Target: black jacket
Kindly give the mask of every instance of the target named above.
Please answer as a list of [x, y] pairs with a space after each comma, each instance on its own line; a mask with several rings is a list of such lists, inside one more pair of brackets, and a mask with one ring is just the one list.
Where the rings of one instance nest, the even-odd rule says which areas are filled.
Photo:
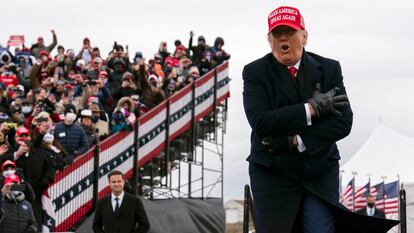
[[95, 212], [93, 223], [93, 231], [96, 233], [144, 233], [148, 232], [150, 226], [149, 221], [141, 201], [138, 197], [132, 195], [125, 192], [124, 197], [119, 210], [117, 214], [113, 212], [111, 201], [111, 194], [105, 197], [98, 201]]
[[[335, 87], [339, 87], [338, 95], [346, 94], [340, 65], [337, 61], [304, 51], [297, 75], [297, 83], [292, 79], [287, 67], [279, 63], [271, 53], [245, 66], [243, 72], [244, 87], [243, 94], [244, 107], [247, 118], [252, 129], [251, 138], [251, 150], [247, 160], [255, 165], [250, 167], [251, 185], [257, 209], [262, 208], [262, 216], [274, 232], [291, 232], [297, 222], [295, 222], [304, 194], [310, 192], [329, 204], [341, 215], [354, 217], [359, 216], [343, 209], [339, 203], [339, 152], [335, 142], [340, 140], [349, 134], [352, 126], [353, 114], [350, 106], [341, 110], [343, 116], [328, 115], [312, 119], [312, 125], [307, 126], [306, 113], [304, 105], [314, 92], [316, 84], [321, 83], [321, 92], [326, 92]], [[262, 144], [262, 139], [266, 137], [285, 137], [299, 135], [307, 149], [301, 154], [296, 150], [284, 149], [271, 154], [266, 146]], [[255, 179], [257, 165], [275, 175], [271, 180], [262, 177]], [[262, 200], [260, 196], [269, 197], [268, 192], [274, 193], [270, 199]], [[339, 217], [338, 225], [341, 221], [347, 222]], [[349, 232], [368, 232], [355, 230]], [[337, 232], [341, 232], [339, 226]], [[274, 187], [272, 191], [268, 188]]]
[[33, 233], [37, 231], [37, 226], [35, 218], [33, 212], [32, 205], [28, 201], [24, 200], [19, 202], [19, 201], [15, 202], [8, 199], [7, 197], [3, 199], [3, 195], [0, 195], [1, 208], [4, 212], [4, 216], [3, 221], [0, 222], [0, 233], [24, 233], [33, 232]]
[[50, 152], [44, 149], [40, 148], [32, 147], [27, 157], [23, 155], [16, 160], [16, 165], [23, 170], [23, 174], [26, 179], [32, 186], [36, 196], [36, 199], [40, 200], [42, 192], [47, 189], [50, 183], [53, 182], [55, 176], [56, 170], [52, 160], [51, 156], [53, 156]]

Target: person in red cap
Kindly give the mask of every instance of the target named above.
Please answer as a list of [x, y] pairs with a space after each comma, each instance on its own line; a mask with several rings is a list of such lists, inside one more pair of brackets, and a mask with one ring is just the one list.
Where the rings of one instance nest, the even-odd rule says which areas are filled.
[[[268, 15], [268, 28], [267, 35], [271, 52], [259, 59], [245, 66], [243, 72], [244, 87], [243, 94], [244, 107], [247, 118], [252, 130], [250, 155], [248, 156], [250, 181], [254, 202], [253, 206], [256, 220], [257, 233], [290, 232], [323, 233], [339, 232], [338, 224], [348, 220], [348, 212], [339, 206], [339, 164], [340, 156], [336, 142], [346, 137], [351, 131], [353, 115], [345, 89], [340, 65], [338, 61], [323, 57], [305, 50], [308, 36], [304, 20], [299, 10], [293, 7], [283, 6], [277, 8]], [[363, 229], [349, 232], [367, 232]]]
[[6, 160], [6, 161], [2, 163], [1, 168], [2, 174], [0, 177], [0, 186], [3, 186], [7, 177], [11, 176], [12, 175], [16, 175], [20, 178], [20, 184], [24, 184], [25, 188], [23, 192], [25, 196], [25, 199], [31, 202], [35, 200], [35, 196], [34, 191], [31, 185], [25, 181], [21, 169], [17, 168], [17, 166], [15, 162], [11, 160]]
[[2, 174], [4, 178], [5, 178], [13, 174], [15, 174], [16, 164], [16, 163], [10, 160], [6, 160], [6, 161], [2, 163], [1, 168]]
[[18, 175], [12, 174], [5, 179], [4, 184], [1, 189], [0, 204], [0, 232], [5, 233], [15, 233], [20, 232], [33, 233], [37, 232], [37, 225], [36, 220], [33, 213], [32, 205], [25, 199], [25, 194], [21, 191], [13, 190], [13, 186], [20, 184], [20, 179]]

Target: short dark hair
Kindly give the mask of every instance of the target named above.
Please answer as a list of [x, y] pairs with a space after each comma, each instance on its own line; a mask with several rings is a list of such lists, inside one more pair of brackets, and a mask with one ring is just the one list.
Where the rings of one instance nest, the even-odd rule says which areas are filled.
[[121, 171], [117, 170], [112, 170], [114, 171], [109, 172], [107, 176], [108, 180], [110, 180], [110, 177], [114, 175], [121, 175], [124, 180], [124, 178], [123, 173]]

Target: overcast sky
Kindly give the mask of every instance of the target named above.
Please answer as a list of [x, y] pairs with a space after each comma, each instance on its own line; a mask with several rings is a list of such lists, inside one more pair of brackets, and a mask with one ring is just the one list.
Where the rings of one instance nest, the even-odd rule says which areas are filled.
[[59, 1], [54, 0], [34, 1], [15, 0], [2, 2], [2, 29], [0, 33], [0, 41], [5, 44], [9, 35], [24, 34], [28, 45], [32, 44], [38, 35], [44, 35], [46, 45], [51, 42], [50, 29], [55, 29], [58, 36], [58, 43], [78, 51], [81, 47], [83, 37], [88, 36], [91, 40], [92, 46], [99, 46], [106, 55], [115, 40], [123, 45], [128, 43], [132, 53], [140, 49], [148, 59], [156, 52], [160, 41], [166, 40], [172, 50], [174, 39], [180, 39], [187, 46], [190, 30], [194, 30], [195, 36], [204, 35], [211, 45], [217, 35], [225, 39], [225, 49], [233, 55], [230, 62], [231, 94], [228, 127], [225, 143], [225, 199], [242, 197], [243, 184], [248, 183], [247, 164], [244, 159], [248, 156], [250, 128], [244, 114], [241, 95], [242, 89], [241, 71], [244, 65], [263, 56], [270, 51], [266, 38], [267, 26], [267, 15], [278, 6], [287, 5], [298, 7], [303, 15], [309, 36], [306, 50], [341, 61], [345, 83], [354, 113], [354, 123], [351, 135], [339, 143], [344, 162], [353, 155], [364, 142], [379, 122], [403, 134], [414, 136], [413, 86], [412, 69], [414, 54], [412, 43], [414, 36], [414, 2], [407, 0], [387, 1], [383, 0], [371, 1], [350, 0], [346, 1], [315, 0], [311, 1], [267, 1], [243, 0], [233, 1], [213, 0], [207, 1], [185, 0], [166, 1], [152, 0], [128, 1], [124, 0], [110, 1], [87, 1], [83, 0]]

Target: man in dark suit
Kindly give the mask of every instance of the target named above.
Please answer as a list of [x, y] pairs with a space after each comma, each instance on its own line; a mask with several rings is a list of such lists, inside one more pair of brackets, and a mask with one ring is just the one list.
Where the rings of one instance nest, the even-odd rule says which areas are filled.
[[[397, 222], [375, 222], [376, 227], [374, 230], [366, 228], [367, 224], [353, 228], [348, 228], [347, 224], [353, 222], [355, 218], [341, 218], [350, 212], [339, 206], [339, 152], [335, 142], [347, 136], [351, 130], [353, 115], [346, 94], [339, 62], [305, 51], [308, 36], [303, 19], [298, 9], [291, 7], [279, 7], [268, 15], [268, 39], [272, 52], [244, 67], [243, 74], [244, 86], [243, 97], [245, 113], [252, 129], [250, 154], [248, 158], [250, 179], [254, 202], [253, 206], [256, 220], [256, 229], [258, 233], [287, 233], [294, 232], [317, 233], [352, 232], [384, 232]], [[365, 216], [359, 216], [362, 221], [366, 220]], [[337, 226], [344, 226], [347, 230], [341, 229]]]
[[370, 195], [369, 194], [366, 198], [366, 200], [367, 206], [362, 209], [358, 210], [357, 213], [373, 217], [382, 218], [386, 218], [385, 213], [382, 211], [376, 208], [375, 204], [376, 202], [376, 196]]
[[134, 196], [123, 191], [125, 182], [122, 172], [115, 170], [108, 174], [109, 185], [111, 190], [111, 194], [103, 198], [97, 203], [93, 224], [93, 231], [96, 233], [145, 233], [150, 229], [149, 221], [141, 201], [138, 197]]

